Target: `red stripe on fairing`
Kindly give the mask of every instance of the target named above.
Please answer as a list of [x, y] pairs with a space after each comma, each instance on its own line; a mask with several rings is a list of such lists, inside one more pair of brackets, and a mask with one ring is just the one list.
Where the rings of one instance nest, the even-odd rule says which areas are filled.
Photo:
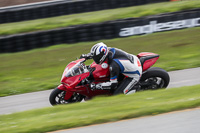
[[138, 58], [137, 61], [138, 67], [141, 67], [141, 64]]

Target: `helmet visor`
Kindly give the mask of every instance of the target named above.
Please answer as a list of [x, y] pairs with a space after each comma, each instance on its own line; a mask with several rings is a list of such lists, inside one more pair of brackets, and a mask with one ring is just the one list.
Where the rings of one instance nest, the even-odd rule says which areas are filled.
[[96, 64], [99, 64], [103, 61], [101, 61], [104, 55], [103, 51], [102, 53], [101, 53], [98, 55], [93, 55], [93, 57], [92, 57]]

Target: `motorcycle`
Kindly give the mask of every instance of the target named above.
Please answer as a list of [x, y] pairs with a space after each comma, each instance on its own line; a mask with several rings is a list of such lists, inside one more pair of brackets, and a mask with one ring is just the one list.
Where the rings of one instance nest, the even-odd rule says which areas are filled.
[[[94, 62], [90, 65], [86, 65], [83, 63], [87, 60], [84, 58], [74, 61], [70, 62], [66, 67], [63, 73], [61, 80], [61, 84], [52, 91], [49, 98], [51, 105], [65, 104], [77, 102], [81, 102], [84, 98], [84, 100], [90, 99], [95, 96], [102, 95], [113, 95], [114, 90], [91, 90], [89, 86], [91, 82], [92, 83], [98, 83], [105, 82], [110, 80], [110, 77], [109, 66], [106, 61], [103, 64], [99, 65]], [[135, 91], [153, 90], [162, 88], [166, 88], [168, 86], [170, 79], [168, 73], [164, 69], [157, 67], [152, 67], [153, 64], [158, 60], [159, 56], [158, 54], [147, 52], [142, 52], [137, 55], [141, 63], [143, 72], [139, 82], [135, 85], [133, 89], [137, 90]], [[118, 80], [119, 84], [126, 77], [121, 74], [119, 79]]]

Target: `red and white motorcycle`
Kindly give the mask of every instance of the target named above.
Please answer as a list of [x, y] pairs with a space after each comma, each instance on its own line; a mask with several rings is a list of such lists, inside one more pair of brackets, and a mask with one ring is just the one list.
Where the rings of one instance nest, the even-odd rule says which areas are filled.
[[[49, 99], [49, 100], [52, 105], [63, 104], [83, 101], [81, 100], [86, 99], [90, 99], [95, 96], [100, 95], [111, 95], [113, 94], [113, 90], [91, 90], [89, 86], [92, 82], [96, 83], [105, 82], [110, 80], [110, 76], [109, 67], [107, 63], [108, 62], [105, 62], [101, 65], [99, 65], [94, 62], [91, 65], [87, 66], [84, 64], [85, 60], [84, 58], [75, 61], [73, 61], [67, 65], [63, 73], [61, 80], [61, 84], [51, 92]], [[137, 56], [140, 60], [142, 65], [143, 71], [140, 81], [134, 86], [136, 90], [136, 91], [140, 91], [154, 89], [165, 88], [168, 86], [170, 79], [168, 74], [164, 69], [156, 67], [150, 67], [158, 60], [159, 56], [158, 54], [146, 52], [142, 52], [137, 55]], [[119, 83], [126, 77], [122, 75], [121, 75]]]

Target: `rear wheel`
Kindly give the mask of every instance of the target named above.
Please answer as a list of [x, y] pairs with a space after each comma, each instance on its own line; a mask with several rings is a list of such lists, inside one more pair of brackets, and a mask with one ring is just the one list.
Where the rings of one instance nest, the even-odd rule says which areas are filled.
[[79, 102], [83, 100], [84, 96], [80, 95], [81, 94], [75, 93], [73, 94], [72, 97], [67, 100], [64, 99], [65, 95], [67, 92], [59, 89], [57, 88], [55, 88], [51, 93], [49, 99], [49, 100], [51, 104], [51, 105], [66, 104], [70, 103]]
[[167, 71], [164, 70], [164, 69], [156, 67], [151, 67], [153, 68], [148, 69], [142, 76], [140, 80], [140, 86], [138, 90], [138, 91], [143, 90], [151, 90], [149, 89], [153, 90], [162, 88], [166, 88], [168, 86], [170, 79], [169, 75], [168, 75]]

